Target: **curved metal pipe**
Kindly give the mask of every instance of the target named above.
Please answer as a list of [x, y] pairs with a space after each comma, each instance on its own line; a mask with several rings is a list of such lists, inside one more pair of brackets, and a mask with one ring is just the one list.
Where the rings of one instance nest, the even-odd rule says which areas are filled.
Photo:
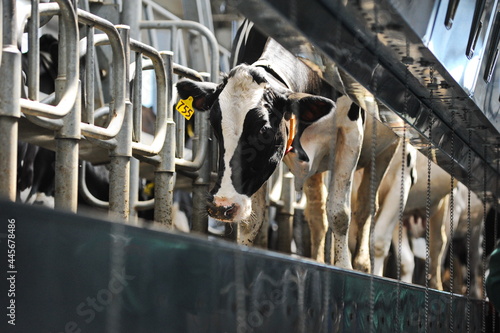
[[[123, 45], [117, 29], [113, 24], [106, 20], [85, 11], [78, 9], [77, 11], [79, 23], [95, 26], [105, 33], [95, 36], [94, 41], [94, 45], [111, 45], [113, 52], [113, 62], [115, 69], [113, 72], [114, 88], [114, 109], [110, 117], [111, 121], [106, 128], [84, 123], [81, 124], [81, 131], [83, 135], [97, 139], [106, 140], [114, 138], [117, 134], [122, 126], [125, 110], [125, 65]], [[37, 125], [54, 130], [58, 130], [62, 125], [62, 121], [52, 121], [40, 118], [34, 118], [34, 116], [42, 116], [48, 118], [55, 118], [44, 113], [25, 111], [26, 116], [31, 115], [28, 119]], [[73, 57], [68, 51], [68, 67], [74, 66], [78, 68], [79, 58], [86, 55], [86, 37], [77, 45]], [[57, 4], [40, 4], [40, 15], [56, 15], [62, 12]], [[59, 108], [64, 98], [67, 101], [67, 86], [62, 99], [58, 106], [53, 106], [34, 101], [29, 101], [25, 99], [21, 99], [21, 107], [24, 101], [33, 106], [37, 105], [46, 111], [55, 108]], [[115, 84], [122, 81], [124, 85]], [[26, 21], [31, 15], [26, 15]], [[78, 75], [76, 75], [76, 82], [78, 82]], [[76, 91], [78, 93], [78, 84]]]
[[[79, 73], [79, 60], [77, 56], [78, 52], [78, 31], [76, 15], [74, 10], [69, 0], [56, 0], [58, 4], [60, 17], [65, 23], [66, 28], [64, 32], [66, 43], [66, 58], [67, 68], [60, 68], [60, 74], [66, 77], [66, 83], [65, 88], [61, 95], [61, 99], [56, 106], [49, 105], [21, 98], [20, 103], [22, 111], [27, 114], [42, 116], [49, 118], [61, 118], [68, 114], [74, 105], [79, 91], [78, 87]], [[44, 6], [40, 6], [40, 15], [44, 15]], [[54, 7], [50, 7], [51, 12]], [[30, 18], [31, 12], [28, 16]]]
[[[52, 130], [57, 131], [61, 129], [63, 125], [63, 120], [61, 119], [48, 119], [43, 117], [26, 114], [25, 115], [26, 119], [27, 119], [34, 124], [44, 128]], [[53, 105], [55, 102], [56, 96], [55, 98], [55, 93], [52, 93], [41, 101], [40, 102], [44, 104]]]
[[90, 204], [96, 207], [100, 208], [109, 209], [109, 202], [101, 200], [95, 197], [90, 191], [86, 183], [86, 167], [85, 163], [82, 163], [80, 169], [79, 178], [78, 176], [79, 182], [80, 194], [84, 200], [85, 200]]
[[205, 118], [200, 123], [200, 132], [199, 134], [200, 140], [199, 140], [197, 153], [193, 161], [190, 161], [183, 159], [176, 158], [175, 161], [176, 166], [187, 171], [195, 171], [201, 168], [206, 158], [209, 144], [208, 135], [209, 131], [208, 124], [209, 122], [208, 117], [208, 113], [201, 113], [201, 112], [197, 115]]
[[95, 45], [102, 43], [109, 43], [113, 52], [113, 62], [114, 68], [113, 72], [114, 88], [114, 109], [110, 116], [111, 121], [106, 128], [99, 127], [91, 124], [81, 123], [81, 130], [83, 135], [99, 139], [107, 140], [116, 136], [122, 126], [125, 112], [125, 92], [126, 88], [125, 69], [125, 57], [123, 44], [117, 29], [110, 22], [92, 14], [85, 12], [79, 9], [78, 12], [80, 22], [85, 24], [98, 26], [98, 29], [106, 33], [106, 37], [97, 34], [94, 39]]
[[153, 142], [149, 145], [139, 142], [132, 142], [132, 148], [134, 153], [148, 155], [150, 156], [158, 154], [162, 148], [165, 142], [167, 127], [167, 119], [172, 119], [172, 112], [168, 101], [171, 97], [168, 91], [172, 78], [167, 76], [165, 65], [160, 53], [156, 49], [135, 40], [130, 40], [131, 51], [138, 52], [149, 57], [152, 62], [155, 71], [157, 86], [157, 112], [156, 127]]
[[[188, 29], [196, 31], [202, 35], [207, 39], [209, 45], [212, 58], [210, 72], [210, 80], [213, 82], [218, 82], [219, 60], [219, 54], [217, 41], [212, 33], [208, 28], [197, 22], [191, 21], [144, 21], [139, 23], [142, 29]], [[190, 161], [178, 158], [175, 159], [175, 163], [178, 168], [188, 171], [195, 171], [201, 168], [206, 157], [209, 146], [208, 145], [208, 137], [209, 131], [208, 118], [201, 122], [199, 137], [200, 135], [199, 146], [196, 156], [193, 161]], [[208, 115], [201, 113], [197, 114], [202, 117], [208, 117]]]

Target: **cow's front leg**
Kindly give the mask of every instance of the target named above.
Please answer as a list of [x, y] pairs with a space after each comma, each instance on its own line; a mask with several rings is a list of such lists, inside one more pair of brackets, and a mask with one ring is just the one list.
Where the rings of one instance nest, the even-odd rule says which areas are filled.
[[323, 176], [320, 172], [308, 178], [305, 182], [303, 190], [307, 198], [307, 204], [304, 212], [305, 218], [310, 228], [311, 240], [311, 258], [324, 263], [324, 248], [326, 231], [328, 227], [328, 223], [325, 206], [326, 203], [327, 191], [324, 185]]
[[[329, 225], [333, 232], [334, 238], [334, 265], [344, 268], [352, 269], [348, 244], [348, 233], [351, 211], [351, 200], [352, 182], [357, 163], [359, 159], [363, 135], [361, 122], [357, 122], [357, 126], [348, 130], [344, 128], [340, 128], [337, 133], [335, 140], [335, 153], [331, 170], [333, 171], [331, 179], [327, 201], [327, 213]], [[325, 248], [325, 252], [331, 250]]]
[[[358, 231], [356, 249], [353, 260], [353, 265], [354, 269], [365, 272], [371, 272], [370, 245], [370, 233], [372, 220], [371, 215], [371, 208], [372, 208], [370, 196], [372, 185], [376, 192], [375, 204], [376, 202], [375, 212], [377, 211], [378, 199], [378, 190], [381, 182], [399, 145], [400, 140], [396, 140], [375, 158], [375, 174], [372, 178], [371, 169], [371, 163], [364, 168], [363, 177], [358, 192], [358, 200], [353, 205], [353, 219], [358, 226]], [[389, 230], [387, 242], [390, 245], [392, 230]]]

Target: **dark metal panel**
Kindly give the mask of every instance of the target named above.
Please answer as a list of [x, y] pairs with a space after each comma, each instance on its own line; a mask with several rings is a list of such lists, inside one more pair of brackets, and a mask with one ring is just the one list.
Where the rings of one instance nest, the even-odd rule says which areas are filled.
[[[412, 142], [418, 148], [426, 147], [429, 137], [429, 126], [432, 117], [432, 141], [435, 147], [436, 162], [448, 172], [454, 167], [456, 177], [467, 185], [469, 147], [471, 147], [471, 189], [482, 193], [484, 181], [482, 177], [486, 174], [487, 191], [494, 194], [499, 180], [496, 164], [500, 139], [498, 131], [460, 85], [424, 44], [430, 28], [419, 27], [417, 32], [407, 23], [413, 21], [404, 13], [399, 15], [400, 1], [380, 1], [375, 8], [372, 1], [347, 2], [334, 0], [295, 0], [291, 1], [277, 0], [250, 0], [234, 2], [238, 9], [261, 29], [274, 38], [292, 52], [299, 49], [301, 44], [310, 42], [323, 52], [327, 68], [335, 64], [354, 78], [351, 89], [360, 95], [359, 99], [364, 99], [365, 89], [377, 95], [382, 113], [391, 110], [406, 120], [414, 128], [411, 132]], [[423, 20], [433, 25], [434, 6], [428, 5]], [[406, 42], [409, 43], [410, 64], [407, 71], [404, 61], [406, 54]], [[405, 91], [408, 86], [409, 94], [405, 105]], [[451, 110], [455, 111], [453, 131]], [[454, 146], [453, 153], [450, 146], [453, 136]], [[373, 31], [379, 32], [377, 40]]]
[[[395, 281], [343, 270], [267, 251], [237, 246], [223, 241], [150, 230], [29, 206], [0, 202], [0, 218], [5, 222], [9, 219], [15, 219], [15, 280], [16, 328], [8, 327], [4, 318], [0, 323], [2, 332], [86, 332], [215, 332], [369, 332], [370, 294], [370, 282], [374, 283], [374, 326], [376, 332], [391, 332], [399, 322], [400, 332], [423, 332], [425, 319], [425, 288], [404, 284], [398, 285]], [[429, 295], [429, 332], [441, 332], [448, 326], [449, 294], [430, 290]], [[455, 317], [455, 331], [460, 332], [466, 327], [466, 299], [457, 295], [453, 302]], [[470, 300], [471, 331], [481, 331], [482, 301]], [[0, 253], [7, 253], [7, 223], [3, 223], [0, 232]], [[2, 290], [6, 291], [6, 267], [2, 264]], [[398, 320], [396, 316], [398, 287], [401, 307]], [[2, 295], [1, 305], [5, 310], [7, 298]]]

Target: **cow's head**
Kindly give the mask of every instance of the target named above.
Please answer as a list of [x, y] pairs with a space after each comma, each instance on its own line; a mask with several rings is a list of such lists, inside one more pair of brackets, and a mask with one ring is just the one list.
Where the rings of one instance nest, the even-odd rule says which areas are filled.
[[212, 190], [208, 205], [209, 215], [222, 221], [237, 222], [248, 219], [251, 213], [251, 197], [272, 174], [284, 155], [289, 134], [289, 121], [293, 113], [302, 121], [312, 122], [331, 112], [335, 105], [331, 100], [322, 97], [302, 94], [294, 94], [263, 68], [245, 65], [236, 66], [220, 85], [183, 80], [176, 85], [181, 99], [193, 98], [193, 105], [197, 110], [210, 110], [210, 121], [219, 143], [219, 170], [217, 182]]

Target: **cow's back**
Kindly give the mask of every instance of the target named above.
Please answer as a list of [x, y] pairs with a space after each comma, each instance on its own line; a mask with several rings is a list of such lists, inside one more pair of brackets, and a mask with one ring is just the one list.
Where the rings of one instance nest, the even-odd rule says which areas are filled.
[[268, 37], [263, 34], [256, 28], [252, 22], [245, 20], [238, 30], [234, 40], [231, 52], [231, 57], [230, 61], [231, 67], [235, 67], [237, 65], [242, 63], [251, 64], [257, 61], [263, 53]]
[[304, 45], [293, 53], [290, 52], [273, 39], [262, 33], [252, 22], [245, 20], [238, 30], [234, 40], [231, 55], [231, 63], [232, 67], [242, 63], [251, 64], [257, 64], [264, 67], [269, 66], [270, 70], [279, 76], [289, 89], [295, 92], [300, 92], [321, 95], [335, 100], [338, 96], [335, 90], [322, 79], [321, 67], [316, 65], [314, 69], [304, 63], [315, 64], [321, 57], [314, 49], [311, 45]]

